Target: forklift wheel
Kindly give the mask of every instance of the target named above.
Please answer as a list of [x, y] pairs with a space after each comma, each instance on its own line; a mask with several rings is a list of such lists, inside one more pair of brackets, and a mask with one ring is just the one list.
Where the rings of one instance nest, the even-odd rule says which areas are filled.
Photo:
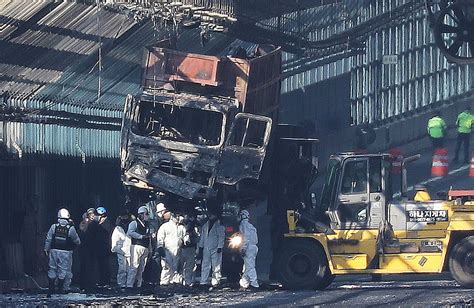
[[318, 286], [316, 286], [316, 289], [321, 290], [326, 288], [334, 281], [335, 277], [336, 276], [332, 274], [328, 266], [326, 268], [326, 272], [324, 278]]
[[474, 288], [474, 236], [470, 236], [465, 238], [455, 245], [450, 253], [449, 264], [450, 271], [455, 280], [462, 286], [466, 288]]
[[278, 268], [280, 271], [280, 276], [281, 282], [285, 288], [296, 290], [297, 289], [324, 289], [332, 282], [333, 276], [329, 271], [326, 257], [323, 250], [318, 246], [307, 241], [297, 240], [289, 241], [286, 246], [282, 246], [282, 250], [279, 256]]

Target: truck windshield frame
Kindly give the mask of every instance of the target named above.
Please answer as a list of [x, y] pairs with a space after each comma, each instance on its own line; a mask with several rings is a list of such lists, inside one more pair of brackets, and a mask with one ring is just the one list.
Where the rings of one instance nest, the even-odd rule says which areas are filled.
[[225, 118], [224, 114], [218, 111], [196, 108], [188, 106], [182, 106], [153, 102], [145, 102], [141, 101], [138, 107], [136, 121], [132, 128], [132, 132], [138, 135], [146, 137], [150, 137], [165, 141], [170, 141], [180, 143], [187, 143], [199, 146], [221, 146], [224, 140]]

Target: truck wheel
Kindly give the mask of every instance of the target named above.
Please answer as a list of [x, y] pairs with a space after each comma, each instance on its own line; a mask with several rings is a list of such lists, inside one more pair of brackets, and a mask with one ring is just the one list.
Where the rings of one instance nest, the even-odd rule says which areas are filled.
[[238, 283], [240, 279], [243, 267], [243, 263], [241, 262], [235, 262], [228, 260], [227, 262], [223, 261], [222, 268], [223, 275], [227, 277], [227, 282], [232, 283]]
[[462, 286], [468, 288], [474, 288], [474, 236], [470, 236], [465, 238], [455, 245], [450, 253], [449, 261], [449, 265], [450, 271], [454, 279]]
[[240, 279], [241, 269], [240, 271], [234, 270], [233, 271], [229, 271], [226, 273], [227, 281], [227, 282], [232, 283], [238, 283]]
[[282, 245], [278, 263], [279, 276], [284, 287], [290, 289], [323, 289], [331, 283], [328, 273], [329, 270], [324, 252], [319, 246], [309, 243], [306, 241], [290, 241], [286, 246]]

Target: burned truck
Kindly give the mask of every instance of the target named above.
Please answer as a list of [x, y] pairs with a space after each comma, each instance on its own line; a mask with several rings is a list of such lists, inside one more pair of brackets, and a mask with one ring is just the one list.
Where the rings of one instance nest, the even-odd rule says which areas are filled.
[[267, 45], [257, 47], [251, 56], [237, 48], [235, 55], [213, 56], [180, 52], [169, 48], [157, 47], [146, 48], [144, 57], [141, 95], [134, 97], [129, 95], [126, 99], [122, 127], [121, 161], [122, 179], [131, 196], [146, 192], [161, 192], [177, 200], [207, 200], [224, 196], [229, 192], [258, 190], [262, 183], [265, 159], [271, 143], [272, 130], [276, 124], [279, 106], [281, 61], [281, 52], [279, 48]]
[[[272, 216], [271, 233], [272, 250], [277, 250], [286, 227], [286, 209], [307, 207], [310, 203], [309, 190], [316, 172], [314, 157], [314, 139], [307, 135], [307, 129], [290, 125], [278, 125], [281, 65], [281, 50], [272, 46], [262, 45], [250, 52], [237, 48], [230, 55], [218, 56], [184, 53], [170, 48], [152, 47], [146, 49], [143, 64], [142, 91], [139, 96], [128, 96], [125, 103], [122, 127], [121, 162], [122, 180], [126, 188], [130, 207], [135, 208], [150, 198], [162, 198], [173, 211], [184, 213], [200, 208], [214, 208], [222, 217], [228, 241], [238, 229], [237, 215], [239, 210], [258, 199], [267, 201], [267, 213]], [[225, 244], [223, 258], [223, 271], [230, 281], [238, 279], [242, 261], [237, 251]]]

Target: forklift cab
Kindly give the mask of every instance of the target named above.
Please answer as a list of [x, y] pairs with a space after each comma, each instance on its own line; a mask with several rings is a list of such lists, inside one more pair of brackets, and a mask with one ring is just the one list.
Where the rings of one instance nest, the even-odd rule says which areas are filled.
[[[391, 271], [394, 266], [401, 266], [396, 262], [412, 263], [405, 261], [402, 252], [417, 252], [412, 248], [419, 245], [406, 237], [410, 228], [417, 229], [425, 227], [410, 224], [405, 217], [406, 211], [412, 208], [423, 209], [426, 205], [413, 205], [405, 199], [401, 200], [392, 200], [392, 185], [394, 181], [392, 171], [392, 157], [388, 154], [371, 154], [365, 155], [341, 154], [330, 157], [329, 170], [322, 195], [323, 203], [327, 204], [327, 211], [334, 234], [327, 234], [327, 240], [329, 253], [334, 269], [348, 272], [360, 270]], [[406, 159], [402, 162], [401, 189], [402, 198], [406, 196], [406, 173], [405, 164], [418, 158], [418, 155]], [[384, 253], [393, 253], [384, 257]], [[394, 232], [393, 223], [398, 233]]]
[[[474, 288], [474, 275], [472, 271], [472, 256], [474, 252], [473, 215], [474, 211], [466, 200], [453, 201], [435, 200], [418, 202], [406, 199], [406, 164], [421, 157], [417, 155], [405, 158], [401, 161], [401, 198], [392, 198], [392, 185], [394, 179], [391, 173], [392, 159], [389, 154], [377, 154], [359, 155], [351, 153], [345, 153], [330, 157], [326, 180], [321, 197], [321, 205], [326, 207], [330, 222], [330, 229], [313, 231], [305, 228], [298, 229], [297, 223], [299, 218], [293, 210], [288, 212], [289, 233], [285, 234], [286, 240], [285, 249], [280, 252], [279, 259], [280, 276], [283, 286], [291, 288], [310, 288], [323, 289], [331, 283], [334, 275], [355, 274], [439, 273], [448, 267], [457, 282], [466, 287]], [[472, 192], [455, 191], [451, 193], [451, 197], [458, 199], [463, 196], [471, 196]]]
[[[392, 265], [384, 263], [386, 259], [380, 257], [383, 252], [390, 251], [392, 245], [399, 249], [400, 243], [392, 229], [390, 212], [392, 204], [406, 204], [406, 202], [392, 201], [393, 192], [392, 185], [395, 181], [391, 172], [393, 159], [389, 154], [374, 154], [358, 155], [350, 153], [331, 156], [327, 177], [322, 196], [322, 204], [327, 205], [327, 212], [330, 222], [330, 226], [334, 233], [327, 235], [328, 250], [335, 270], [347, 271], [368, 270], [382, 270]], [[406, 196], [406, 171], [404, 167], [405, 163], [418, 158], [412, 157], [402, 162], [401, 196]]]
[[325, 207], [330, 220], [330, 225], [333, 230], [346, 230], [377, 229], [385, 216], [386, 208], [386, 204], [391, 201], [392, 191], [392, 181], [390, 177], [391, 159], [389, 155], [360, 155], [343, 154], [333, 156], [329, 159], [328, 172], [322, 194], [321, 205]]

